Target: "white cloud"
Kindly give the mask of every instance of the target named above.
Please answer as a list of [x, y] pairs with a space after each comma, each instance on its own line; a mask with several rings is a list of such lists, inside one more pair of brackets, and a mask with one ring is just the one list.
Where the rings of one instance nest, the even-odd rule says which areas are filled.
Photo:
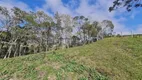
[[70, 0], [65, 6], [69, 7], [68, 8], [73, 10], [74, 9], [78, 6], [79, 1], [77, 0]]
[[49, 16], [53, 17], [53, 14], [49, 13], [46, 8], [46, 7], [41, 8], [37, 7], [34, 9], [37, 11], [43, 11]]
[[142, 24], [138, 25], [138, 28], [134, 31], [133, 32], [137, 34], [141, 34], [142, 32]]
[[15, 0], [1, 0], [0, 2], [0, 6], [7, 7], [9, 9], [14, 8], [12, 7], [17, 7], [23, 10], [29, 11], [33, 11], [32, 10], [28, 5], [23, 2]]
[[136, 15], [140, 13], [140, 11], [136, 10], [138, 11], [135, 10], [131, 12], [130, 17], [132, 19], [134, 19]]
[[62, 1], [60, 0], [46, 0], [46, 3], [47, 9], [50, 8], [51, 8], [51, 9], [54, 13], [58, 11], [59, 12], [63, 14], [71, 14], [72, 13], [70, 9], [64, 6]]

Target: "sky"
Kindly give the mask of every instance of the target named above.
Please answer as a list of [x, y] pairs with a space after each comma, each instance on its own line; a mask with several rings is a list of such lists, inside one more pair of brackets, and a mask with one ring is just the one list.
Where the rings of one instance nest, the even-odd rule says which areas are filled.
[[68, 14], [72, 16], [82, 15], [86, 17], [88, 17], [92, 20], [100, 21], [105, 20], [111, 20], [115, 26], [114, 31], [115, 32], [118, 34], [120, 34], [122, 31], [122, 34], [131, 34], [131, 32], [135, 33], [136, 34], [142, 34], [142, 8], [133, 9], [131, 12], [127, 12], [125, 8], [123, 8], [116, 10], [112, 12], [110, 12], [109, 13], [108, 8], [113, 5], [112, 4], [114, 0], [0, 0], [0, 6], [3, 6], [8, 8], [9, 9], [15, 6], [16, 7], [18, 7], [23, 10], [28, 11], [43, 11], [47, 13], [48, 15], [53, 16], [54, 16], [55, 13], [58, 12], [62, 14]]

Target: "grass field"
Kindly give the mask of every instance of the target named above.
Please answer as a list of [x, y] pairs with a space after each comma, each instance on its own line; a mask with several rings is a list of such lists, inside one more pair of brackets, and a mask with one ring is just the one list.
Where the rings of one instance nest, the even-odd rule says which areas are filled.
[[118, 38], [114, 37], [115, 38], [107, 38], [103, 40], [98, 41], [98, 42], [78, 47], [76, 47], [68, 49], [53, 51], [45, 53], [42, 53], [30, 55], [22, 57], [12, 58], [10, 59], [0, 60], [0, 80], [142, 80], [142, 39], [140, 36], [139, 38], [123, 37]]

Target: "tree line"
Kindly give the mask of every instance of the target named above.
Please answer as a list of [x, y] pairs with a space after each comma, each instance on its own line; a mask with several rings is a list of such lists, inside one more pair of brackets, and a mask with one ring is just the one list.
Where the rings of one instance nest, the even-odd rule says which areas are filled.
[[90, 43], [102, 39], [107, 36], [111, 36], [114, 28], [112, 21], [108, 20], [103, 20], [102, 22], [94, 21], [93, 21], [88, 18], [84, 16], [76, 16], [72, 17], [71, 15], [65, 14], [61, 14], [57, 12], [55, 13], [53, 17], [50, 16], [43, 11], [31, 12], [33, 11], [26, 11], [19, 9], [21, 8], [14, 7], [10, 10], [5, 7], [0, 6], [0, 58], [6, 58], [19, 56], [36, 53], [44, 52], [52, 50], [55, 50], [63, 48], [68, 48], [81, 45]]

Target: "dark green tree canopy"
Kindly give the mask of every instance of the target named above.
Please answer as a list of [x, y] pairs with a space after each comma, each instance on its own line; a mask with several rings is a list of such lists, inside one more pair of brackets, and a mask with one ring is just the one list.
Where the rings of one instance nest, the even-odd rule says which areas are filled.
[[142, 7], [142, 0], [116, 0], [113, 2], [113, 6], [109, 7], [109, 10], [110, 12], [119, 8], [124, 7], [125, 7], [128, 12], [132, 10], [132, 8], [135, 8]]

